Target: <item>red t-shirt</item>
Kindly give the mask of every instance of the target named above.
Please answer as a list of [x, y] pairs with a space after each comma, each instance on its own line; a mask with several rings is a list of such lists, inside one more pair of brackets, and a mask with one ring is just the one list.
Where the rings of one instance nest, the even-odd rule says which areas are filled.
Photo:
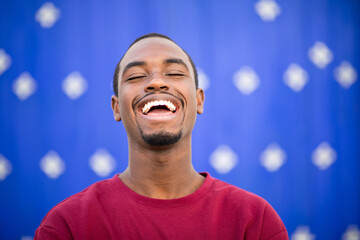
[[102, 240], [117, 239], [212, 239], [220, 240], [233, 239], [269, 239], [273, 240], [288, 239], [287, 232], [283, 223], [273, 208], [263, 199], [251, 193], [211, 177], [208, 173], [203, 173], [206, 179], [199, 189], [190, 195], [181, 198], [167, 200], [150, 198], [137, 194], [126, 186], [117, 175], [110, 179], [98, 182], [78, 193], [66, 199], [50, 210], [41, 223], [35, 234], [35, 240], [64, 239], [98, 239]]

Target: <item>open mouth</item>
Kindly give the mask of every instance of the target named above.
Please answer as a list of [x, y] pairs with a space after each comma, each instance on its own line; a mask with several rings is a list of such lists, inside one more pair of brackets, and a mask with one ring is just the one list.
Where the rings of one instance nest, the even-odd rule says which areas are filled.
[[173, 113], [176, 112], [177, 108], [176, 108], [175, 104], [170, 101], [166, 100], [153, 100], [155, 101], [150, 101], [145, 104], [142, 108], [141, 110], [144, 115], [150, 114], [154, 114], [171, 113], [169, 112]]

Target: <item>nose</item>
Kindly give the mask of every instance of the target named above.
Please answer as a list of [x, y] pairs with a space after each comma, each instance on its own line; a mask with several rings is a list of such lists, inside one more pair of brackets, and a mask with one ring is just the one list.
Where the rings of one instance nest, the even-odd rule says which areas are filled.
[[147, 83], [145, 87], [145, 92], [154, 91], [162, 91], [167, 90], [169, 89], [169, 85], [167, 81], [161, 76], [159, 75], [155, 75], [154, 77], [153, 75]]

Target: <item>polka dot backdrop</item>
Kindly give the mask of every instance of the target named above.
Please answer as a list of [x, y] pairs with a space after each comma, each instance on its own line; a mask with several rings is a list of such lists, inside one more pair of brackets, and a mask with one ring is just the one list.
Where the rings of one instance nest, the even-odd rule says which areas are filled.
[[206, 171], [215, 177], [262, 196], [273, 205], [283, 220], [292, 240], [329, 239], [360, 240], [360, 105], [358, 75], [359, 69], [360, 5], [358, 1], [300, 1], [266, 0], [244, 1], [141, 1], [34, 1], [14, 0], [0, 2], [0, 239], [32, 239], [36, 228], [44, 216], [55, 204], [95, 182], [113, 176], [127, 167], [127, 144], [126, 133], [121, 123], [114, 122], [111, 109], [112, 77], [115, 66], [131, 42], [140, 35], [151, 32], [159, 32], [170, 36], [192, 56], [198, 71], [200, 85], [205, 91], [206, 98], [204, 114], [198, 116], [193, 136], [193, 161], [197, 171]]

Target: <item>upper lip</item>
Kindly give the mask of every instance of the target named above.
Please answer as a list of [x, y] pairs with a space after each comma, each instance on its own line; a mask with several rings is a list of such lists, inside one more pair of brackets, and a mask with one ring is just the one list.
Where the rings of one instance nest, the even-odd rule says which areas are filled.
[[166, 101], [170, 101], [176, 107], [176, 111], [181, 107], [179, 106], [184, 106], [184, 102], [181, 98], [174, 95], [170, 93], [166, 92], [160, 92], [158, 93], [149, 93], [142, 97], [134, 103], [134, 109], [137, 108], [141, 113], [146, 103], [147, 104], [148, 102], [157, 101], [162, 101], [160, 100]]

